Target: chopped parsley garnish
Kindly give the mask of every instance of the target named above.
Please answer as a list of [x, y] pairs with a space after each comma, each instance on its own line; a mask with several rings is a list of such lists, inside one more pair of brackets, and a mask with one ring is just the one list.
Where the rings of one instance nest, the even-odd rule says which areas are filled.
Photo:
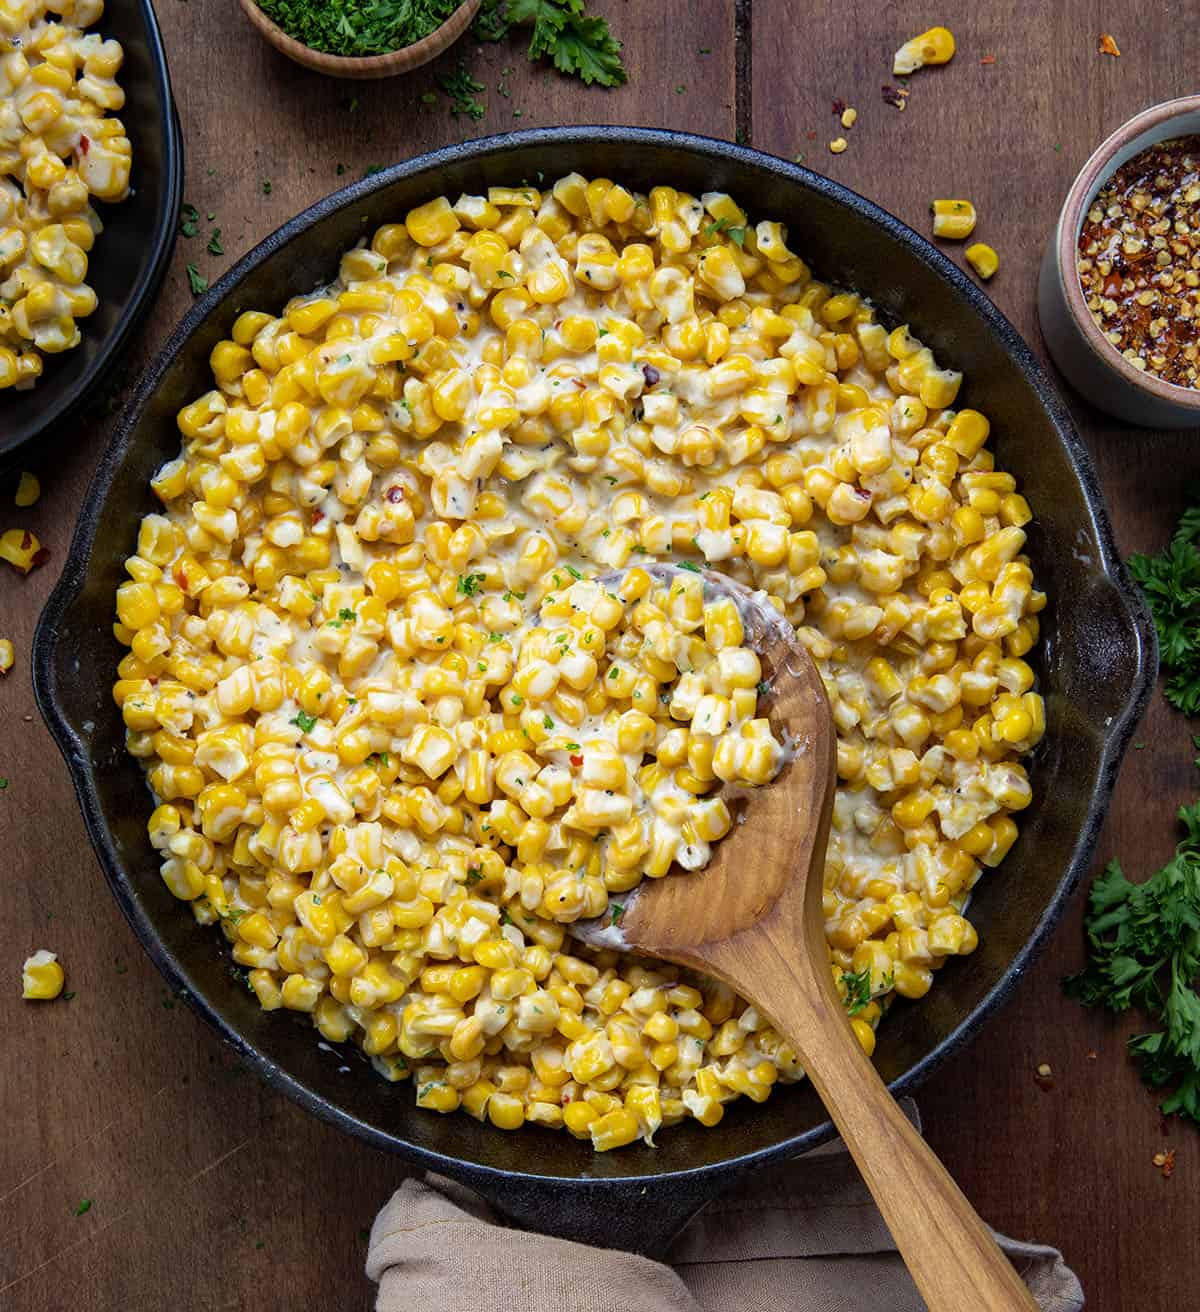
[[623, 904], [611, 901], [610, 905], [611, 915], [610, 924], [614, 926], [618, 924], [624, 913], [625, 908]]
[[502, 910], [500, 920], [501, 925], [513, 925], [514, 921], [507, 910]]
[[545, 715], [543, 721], [543, 727], [547, 730], [553, 730], [555, 726], [555, 722], [551, 716]]
[[206, 248], [209, 253], [217, 256], [225, 254], [224, 248], [220, 240], [221, 232], [221, 228], [214, 228], [211, 236]]
[[503, 593], [503, 601], [510, 602], [514, 600], [522, 601], [526, 600], [527, 592], [517, 592], [512, 590], [508, 590]]
[[264, 195], [270, 195], [273, 189], [271, 180], [264, 180], [262, 184], [262, 190]]
[[77, 1205], [74, 1210], [74, 1215], [78, 1217], [87, 1213], [92, 1208], [92, 1200], [84, 1197]]
[[616, 680], [619, 676], [619, 671], [617, 667], [613, 665], [607, 677], [611, 680]]
[[504, 639], [503, 634], [494, 631], [489, 633], [488, 638], [488, 642], [492, 644], [500, 644]]
[[199, 212], [195, 206], [186, 202], [181, 205], [179, 224], [179, 234], [186, 238], [192, 238], [196, 236], [200, 217]]
[[757, 684], [757, 692], [760, 697], [768, 695], [770, 691], [770, 686], [767, 680], [763, 680]]
[[309, 715], [302, 710], [289, 722], [300, 727], [303, 733], [307, 733], [311, 731], [317, 722], [317, 717], [313, 715]]
[[481, 881], [482, 877], [482, 871], [480, 867], [469, 867], [466, 873], [466, 882], [468, 886], [473, 886]]
[[708, 237], [723, 235], [727, 236], [740, 247], [744, 247], [745, 237], [745, 225], [732, 225], [731, 220], [722, 218], [706, 225], [703, 230], [703, 234]]
[[579, 580], [583, 579], [582, 573], [571, 565], [566, 566], [567, 571], [574, 579]]
[[462, 596], [473, 597], [478, 593], [480, 587], [486, 580], [486, 575], [479, 573], [473, 573], [465, 575], [459, 575], [457, 581], [457, 592]]
[[[411, 45], [428, 36], [454, 13], [462, 0], [345, 0], [260, 0], [260, 8], [291, 36], [310, 48], [343, 57], [364, 57], [386, 53]], [[345, 105], [350, 113], [355, 113], [360, 105], [355, 96]]]
[[209, 289], [209, 280], [202, 275], [194, 264], [190, 263], [185, 266], [190, 290], [193, 296], [200, 296]]
[[451, 102], [450, 113], [454, 119], [464, 114], [476, 122], [484, 117], [485, 107], [474, 98], [475, 94], [485, 90], [484, 84], [475, 80], [468, 70], [464, 59], [459, 59], [456, 70], [451, 73], [439, 75], [436, 80], [443, 91]]
[[698, 574], [702, 572], [699, 566], [692, 562], [686, 561], [680, 561], [678, 567], [681, 569]]
[[74, 999], [76, 995], [75, 991], [68, 991], [61, 994], [63, 1001], [69, 1001]]
[[513, 706], [518, 707], [524, 704], [524, 698], [519, 694], [512, 694], [510, 699]]
[[506, 270], [502, 269], [497, 271], [497, 277], [501, 279], [514, 280], [514, 276]]
[[343, 621], [348, 621], [353, 622], [357, 620], [357, 614], [353, 609], [347, 608], [340, 608], [338, 614], [338, 618]]
[[841, 978], [846, 988], [845, 1006], [849, 1015], [854, 1016], [868, 1006], [872, 1000], [871, 969], [867, 967], [858, 972], [843, 972]]

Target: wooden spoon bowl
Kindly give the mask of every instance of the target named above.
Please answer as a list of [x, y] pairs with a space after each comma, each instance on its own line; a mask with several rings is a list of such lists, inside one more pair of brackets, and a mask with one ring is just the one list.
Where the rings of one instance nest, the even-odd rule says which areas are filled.
[[[584, 942], [668, 960], [721, 979], [758, 1008], [791, 1043], [860, 1170], [921, 1293], [932, 1312], [1025, 1312], [1038, 1306], [952, 1178], [895, 1103], [855, 1036], [833, 981], [822, 908], [825, 854], [835, 787], [836, 735], [823, 682], [806, 649], [766, 598], [725, 577], [704, 572], [706, 599], [729, 595], [739, 608], [748, 645], [758, 652], [767, 684], [765, 709], [776, 735], [788, 746], [788, 759], [770, 786], [722, 792], [738, 808], [737, 821], [701, 872], [644, 881], [626, 897], [619, 925], [580, 921], [567, 928]], [[668, 583], [682, 575], [677, 566], [645, 566], [657, 580]], [[620, 585], [620, 574], [601, 578], [607, 586]]]

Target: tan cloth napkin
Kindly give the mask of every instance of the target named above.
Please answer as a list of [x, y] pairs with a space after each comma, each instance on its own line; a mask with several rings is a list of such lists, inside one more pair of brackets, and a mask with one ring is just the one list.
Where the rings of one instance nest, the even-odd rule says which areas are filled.
[[[644, 1257], [507, 1228], [473, 1192], [438, 1176], [407, 1180], [378, 1214], [371, 1233], [366, 1272], [379, 1285], [376, 1312], [461, 1312], [462, 1308], [530, 1312], [917, 1312], [925, 1307], [895, 1250], [891, 1237], [840, 1141], [781, 1166], [764, 1170], [705, 1208], [673, 1243], [668, 1265]], [[1085, 1305], [1079, 1281], [1054, 1248], [996, 1236], [1045, 1312], [1078, 1312]]]

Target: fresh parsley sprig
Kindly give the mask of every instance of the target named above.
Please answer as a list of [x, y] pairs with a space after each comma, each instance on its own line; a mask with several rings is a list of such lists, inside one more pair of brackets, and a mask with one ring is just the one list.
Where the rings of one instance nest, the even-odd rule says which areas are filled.
[[532, 61], [549, 58], [557, 70], [568, 76], [577, 76], [586, 84], [611, 88], [624, 84], [628, 77], [621, 58], [622, 45], [612, 34], [604, 18], [587, 13], [583, 0], [484, 0], [472, 30], [477, 39], [493, 42], [505, 39], [513, 27], [532, 25], [527, 57]]
[[1194, 505], [1182, 514], [1169, 547], [1157, 555], [1133, 555], [1128, 562], [1130, 572], [1143, 590], [1158, 632], [1162, 670], [1166, 677], [1164, 693], [1170, 703], [1187, 715], [1200, 714], [1200, 546], [1200, 505]]
[[1178, 815], [1185, 832], [1171, 861], [1140, 885], [1129, 882], [1117, 861], [1110, 862], [1091, 889], [1085, 922], [1090, 957], [1083, 971], [1063, 981], [1066, 992], [1086, 1006], [1100, 1006], [1117, 1013], [1133, 1008], [1146, 1014], [1157, 1027], [1128, 1039], [1128, 1048], [1148, 1086], [1169, 1091], [1160, 1108], [1164, 1114], [1178, 1113], [1200, 1125], [1200, 996], [1195, 989], [1200, 976], [1200, 803], [1180, 808]]

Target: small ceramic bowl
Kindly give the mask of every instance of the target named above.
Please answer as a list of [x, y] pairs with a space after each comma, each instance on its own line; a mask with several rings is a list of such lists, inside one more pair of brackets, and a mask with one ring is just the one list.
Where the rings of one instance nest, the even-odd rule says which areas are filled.
[[1086, 211], [1101, 188], [1124, 163], [1159, 141], [1200, 133], [1200, 95], [1191, 95], [1150, 107], [1129, 120], [1100, 145], [1077, 175], [1068, 193], [1042, 262], [1038, 290], [1039, 326], [1054, 361], [1071, 382], [1093, 404], [1116, 417], [1140, 426], [1174, 428], [1200, 427], [1200, 390], [1173, 385], [1134, 367], [1106, 339], [1087, 309], [1076, 266], [1078, 241]]
[[239, 0], [242, 11], [259, 33], [275, 48], [292, 60], [310, 69], [334, 77], [359, 80], [379, 79], [406, 73], [431, 61], [463, 35], [480, 8], [481, 0], [465, 0], [444, 23], [420, 41], [385, 54], [366, 57], [346, 57], [315, 50], [294, 39], [268, 17], [254, 0]]

